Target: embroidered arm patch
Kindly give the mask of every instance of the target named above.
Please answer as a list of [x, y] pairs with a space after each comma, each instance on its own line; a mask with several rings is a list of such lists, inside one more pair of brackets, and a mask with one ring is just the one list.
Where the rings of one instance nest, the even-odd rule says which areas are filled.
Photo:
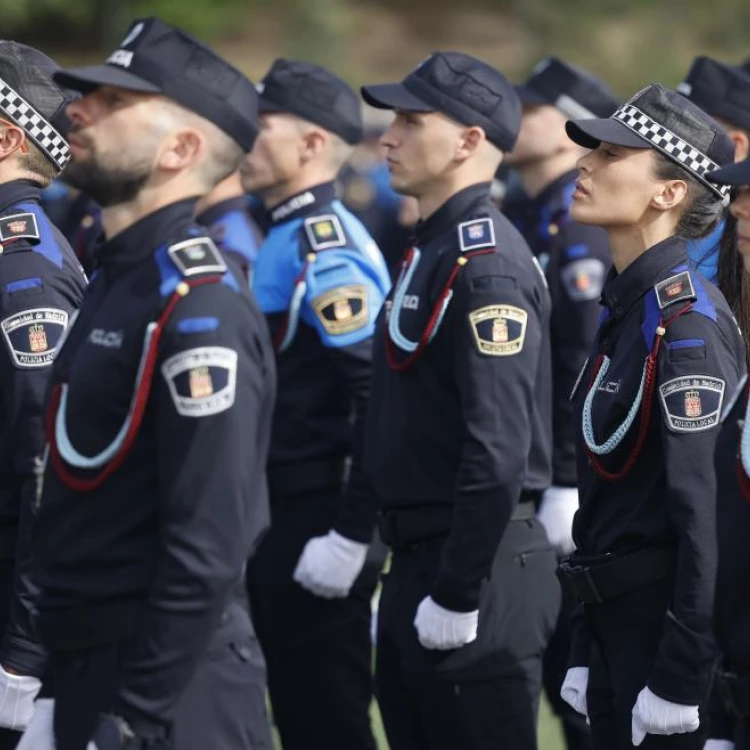
[[576, 301], [590, 301], [600, 298], [605, 276], [605, 266], [600, 260], [592, 258], [586, 258], [569, 263], [562, 268], [560, 273], [562, 284], [571, 300]]
[[69, 317], [67, 312], [56, 308], [37, 308], [11, 315], [0, 322], [4, 338], [15, 366], [21, 368], [38, 368], [47, 366], [52, 363], [58, 345], [67, 327]]
[[166, 381], [177, 412], [184, 417], [202, 417], [214, 415], [229, 409], [233, 406], [235, 400], [238, 356], [234, 350], [223, 347], [198, 347], [173, 355], [162, 364], [161, 370]]
[[526, 331], [528, 315], [526, 311], [515, 306], [507, 305], [491, 305], [477, 309], [469, 314], [469, 318], [478, 351], [482, 354], [489, 356], [509, 356], [519, 353], [523, 348]]
[[478, 249], [492, 247], [496, 246], [494, 225], [490, 218], [482, 218], [458, 224], [458, 229], [460, 248], [462, 252]]
[[313, 250], [318, 251], [346, 245], [346, 238], [339, 217], [334, 214], [326, 214], [326, 215], [311, 217], [305, 220], [305, 229], [308, 240]]
[[664, 309], [667, 306], [676, 302], [684, 300], [692, 300], [697, 298], [689, 271], [685, 271], [666, 279], [656, 284], [654, 288], [660, 309]]
[[698, 375], [675, 378], [659, 386], [660, 401], [668, 428], [674, 432], [694, 432], [708, 429], [718, 424], [720, 419], [725, 387], [725, 382], [721, 379], [709, 376]]
[[341, 335], [361, 329], [368, 323], [369, 317], [367, 290], [366, 286], [358, 284], [338, 287], [322, 294], [312, 300], [312, 307], [324, 329], [329, 335]]

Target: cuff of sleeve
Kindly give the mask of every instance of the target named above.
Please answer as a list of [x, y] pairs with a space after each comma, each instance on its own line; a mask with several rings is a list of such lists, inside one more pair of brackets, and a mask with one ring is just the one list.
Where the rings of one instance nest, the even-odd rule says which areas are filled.
[[481, 581], [474, 584], [468, 584], [441, 570], [432, 587], [430, 594], [434, 602], [446, 609], [455, 612], [471, 612], [478, 609], [481, 589]]
[[13, 670], [21, 675], [34, 677], [41, 679], [44, 675], [47, 659], [46, 653], [40, 644], [21, 638], [6, 635], [0, 649], [0, 662], [5, 667]]
[[358, 512], [354, 509], [359, 507], [358, 499], [345, 496], [340, 510], [332, 528], [343, 537], [361, 543], [368, 544], [372, 542], [377, 519], [377, 510], [363, 509]]
[[694, 706], [702, 704], [706, 698], [709, 679], [708, 675], [694, 676], [695, 675], [675, 674], [657, 666], [647, 685], [652, 692], [662, 699], [686, 706]]

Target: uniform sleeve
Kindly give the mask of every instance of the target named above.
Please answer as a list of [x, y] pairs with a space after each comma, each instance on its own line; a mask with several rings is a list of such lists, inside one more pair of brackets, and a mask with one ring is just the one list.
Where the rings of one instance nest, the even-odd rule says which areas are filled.
[[206, 316], [205, 310], [215, 309], [216, 295], [226, 291], [212, 286], [191, 291], [190, 299], [199, 316], [180, 328], [187, 311], [172, 321], [160, 353], [151, 404], [155, 427], [160, 506], [161, 552], [149, 596], [141, 614], [133, 647], [124, 659], [123, 675], [115, 709], [146, 736], [150, 728], [168, 721], [203, 654], [241, 575], [256, 532], [257, 504], [267, 501], [264, 475], [273, 398], [273, 363], [265, 323], [257, 316], [251, 316], [240, 296], [217, 318]]
[[599, 301], [605, 277], [610, 264], [609, 251], [605, 233], [597, 228], [569, 224], [563, 229], [561, 247], [551, 255], [547, 273], [552, 301], [552, 312], [550, 329], [552, 353], [553, 411], [553, 486], [576, 487], [577, 481], [573, 405], [569, 397], [581, 368], [587, 357], [597, 331], [602, 308]]
[[0, 366], [3, 409], [6, 420], [4, 428], [11, 436], [13, 448], [12, 469], [18, 488], [18, 505], [13, 508], [3, 508], [3, 514], [11, 513], [0, 521], [5, 524], [18, 524], [13, 592], [8, 621], [0, 649], [0, 663], [24, 675], [41, 676], [45, 661], [44, 651], [36, 638], [31, 622], [31, 613], [36, 591], [30, 576], [31, 562], [30, 535], [36, 508], [37, 480], [44, 441], [43, 412], [53, 356], [80, 300], [84, 276], [76, 269], [67, 269], [71, 278], [58, 286], [55, 279], [41, 275], [38, 259], [30, 255], [8, 257], [6, 262], [13, 263], [16, 279], [4, 283], [3, 298], [2, 343], [0, 347]]
[[456, 611], [471, 611], [477, 608], [482, 581], [488, 576], [496, 550], [523, 487], [531, 441], [536, 379], [542, 346], [548, 344], [542, 328], [548, 324], [543, 309], [548, 303], [539, 283], [539, 298], [522, 290], [515, 278], [503, 275], [480, 275], [471, 267], [483, 258], [469, 260], [466, 276], [459, 275], [452, 304], [453, 369], [465, 432], [455, 438], [463, 443], [457, 477], [452, 528], [444, 546], [440, 568], [431, 592], [432, 598], [445, 608]]
[[714, 585], [717, 565], [714, 448], [724, 399], [735, 390], [744, 366], [743, 350], [732, 321], [719, 319], [719, 324], [693, 311], [677, 319], [668, 329], [659, 358], [659, 374], [655, 408], [655, 417], [660, 418], [666, 482], [666, 511], [677, 538], [677, 563], [675, 589], [649, 686], [654, 693], [667, 700], [688, 705], [697, 705], [704, 699], [716, 655], [712, 631]]

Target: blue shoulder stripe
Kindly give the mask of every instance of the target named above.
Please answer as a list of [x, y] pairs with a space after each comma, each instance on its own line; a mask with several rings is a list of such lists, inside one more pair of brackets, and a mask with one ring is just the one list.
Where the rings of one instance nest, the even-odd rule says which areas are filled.
[[37, 220], [40, 236], [40, 240], [38, 244], [31, 245], [32, 251], [40, 254], [56, 266], [61, 269], [63, 268], [63, 253], [60, 247], [56, 241], [52, 226], [43, 210], [38, 204], [32, 203], [23, 203], [16, 206], [24, 212], [33, 213]]

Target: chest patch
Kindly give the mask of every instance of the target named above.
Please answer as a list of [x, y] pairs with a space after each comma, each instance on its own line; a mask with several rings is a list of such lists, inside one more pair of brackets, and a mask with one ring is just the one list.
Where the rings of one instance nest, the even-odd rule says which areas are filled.
[[367, 288], [363, 285], [347, 285], [333, 289], [318, 296], [312, 302], [313, 309], [324, 329], [329, 335], [341, 335], [358, 330], [367, 324], [368, 319]]
[[674, 432], [691, 432], [709, 429], [719, 423], [726, 382], [718, 378], [698, 375], [676, 378], [668, 381], [659, 387], [659, 393], [665, 420], [669, 429]]
[[489, 305], [469, 313], [469, 318], [478, 351], [482, 354], [489, 356], [509, 356], [519, 353], [523, 348], [527, 324], [528, 313], [524, 310], [510, 305]]
[[47, 366], [53, 361], [56, 349], [68, 324], [68, 312], [54, 308], [38, 308], [18, 313], [4, 319], [0, 324], [5, 341], [15, 366], [21, 368], [37, 368]]

